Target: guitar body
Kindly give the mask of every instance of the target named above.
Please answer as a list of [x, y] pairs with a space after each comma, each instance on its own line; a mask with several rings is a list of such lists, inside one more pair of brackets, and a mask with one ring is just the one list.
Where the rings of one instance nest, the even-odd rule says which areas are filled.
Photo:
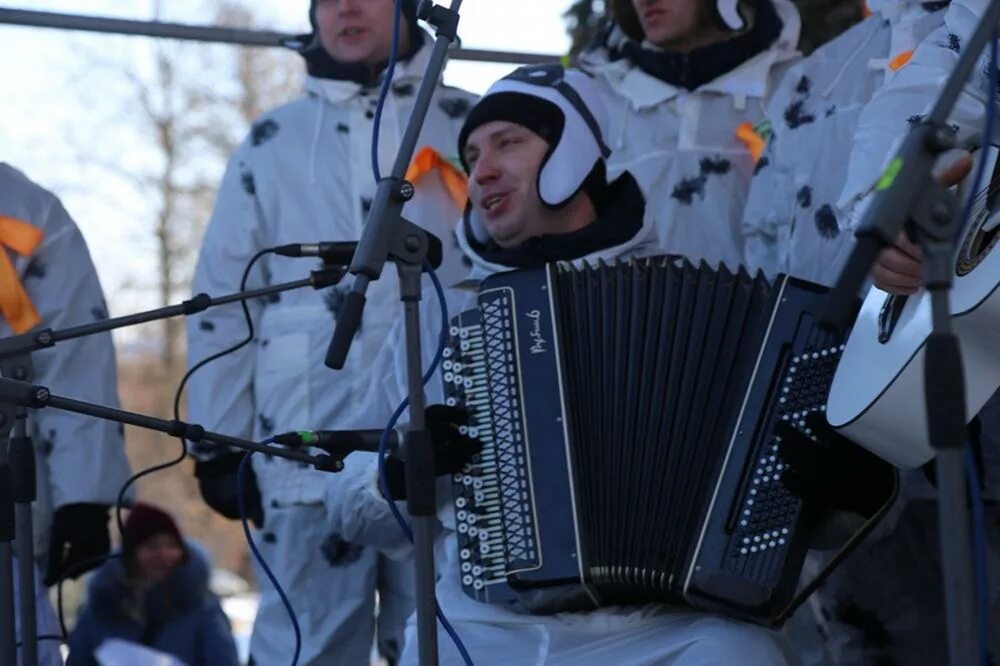
[[[829, 395], [826, 414], [828, 422], [841, 433], [892, 464], [907, 470], [931, 461], [935, 454], [929, 440], [924, 390], [924, 370], [926, 343], [932, 331], [930, 296], [924, 291], [909, 297], [897, 297], [874, 287], [870, 288], [843, 353]], [[1000, 249], [996, 249], [1000, 235], [993, 226], [1000, 223], [1000, 205], [994, 210], [998, 180], [998, 149], [991, 147], [978, 153], [988, 161], [986, 174], [992, 174], [989, 187], [978, 196], [955, 258], [955, 281], [950, 297], [951, 324], [960, 341], [966, 397], [966, 422], [971, 420], [1000, 386]], [[965, 205], [965, 196], [961, 194], [960, 205]]]

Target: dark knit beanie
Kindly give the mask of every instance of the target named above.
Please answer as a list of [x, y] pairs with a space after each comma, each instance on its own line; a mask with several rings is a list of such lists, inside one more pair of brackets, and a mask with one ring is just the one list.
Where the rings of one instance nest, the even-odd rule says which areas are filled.
[[174, 537], [183, 548], [183, 539], [175, 521], [168, 513], [150, 504], [140, 502], [133, 505], [124, 524], [122, 539], [122, 552], [126, 561], [131, 561], [137, 548], [143, 543], [154, 536], [162, 534], [168, 534]]

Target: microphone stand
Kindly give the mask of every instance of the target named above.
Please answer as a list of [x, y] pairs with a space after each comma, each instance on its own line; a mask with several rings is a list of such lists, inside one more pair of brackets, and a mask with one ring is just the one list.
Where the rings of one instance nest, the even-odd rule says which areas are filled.
[[[20, 615], [21, 665], [36, 666], [38, 661], [32, 505], [37, 498], [35, 456], [27, 424], [26, 408], [52, 407], [158, 431], [196, 441], [206, 441], [287, 458], [312, 465], [317, 469], [338, 473], [343, 467], [342, 456], [330, 455], [315, 456], [205, 431], [199, 426], [178, 421], [169, 421], [53, 395], [45, 387], [32, 387], [33, 371], [30, 352], [50, 347], [59, 342], [171, 317], [198, 313], [214, 306], [247, 300], [305, 287], [319, 289], [336, 284], [344, 276], [344, 269], [325, 267], [302, 279], [215, 298], [203, 293], [179, 304], [60, 330], [45, 329], [0, 339], [0, 475], [0, 666], [17, 666], [17, 637], [15, 613]], [[13, 559], [16, 546], [19, 605], [15, 612]]]
[[992, 0], [965, 47], [927, 119], [912, 126], [898, 152], [876, 184], [874, 198], [861, 226], [856, 233], [857, 243], [829, 297], [823, 320], [836, 328], [847, 328], [852, 318], [853, 302], [880, 251], [893, 243], [904, 227], [914, 232], [923, 250], [925, 283], [931, 299], [933, 329], [926, 346], [924, 376], [929, 436], [936, 453], [939, 523], [950, 664], [956, 666], [977, 663], [975, 607], [968, 498], [963, 461], [966, 409], [964, 380], [959, 343], [951, 328], [949, 301], [954, 272], [954, 240], [963, 220], [954, 195], [933, 179], [932, 169], [937, 156], [955, 145], [953, 133], [945, 122], [986, 43], [995, 31], [1000, 15], [1000, 0]]
[[[14, 513], [14, 530], [11, 534], [12, 540], [15, 535], [14, 545], [17, 562], [17, 580], [20, 593], [19, 597], [21, 660], [22, 664], [37, 664], [38, 658], [36, 601], [34, 593], [35, 585], [34, 539], [32, 505], [37, 498], [36, 471], [33, 444], [26, 424], [27, 414], [24, 408], [4, 409], [0, 414], [0, 446], [7, 461], [11, 476], [10, 483]], [[16, 378], [21, 381], [31, 381], [33, 377], [33, 367], [29, 353], [24, 353], [0, 359], [0, 376]], [[0, 610], [1, 622], [8, 626], [13, 626], [13, 603]], [[9, 620], [1, 614], [10, 611]]]
[[406, 465], [407, 509], [413, 524], [417, 630], [419, 661], [420, 666], [432, 666], [438, 663], [434, 559], [434, 544], [436, 503], [433, 446], [426, 430], [419, 318], [422, 267], [427, 256], [428, 236], [424, 230], [402, 217], [403, 204], [414, 194], [414, 186], [403, 178], [414, 153], [419, 134], [451, 44], [457, 39], [458, 11], [462, 0], [452, 0], [449, 9], [435, 5], [429, 0], [422, 0], [417, 16], [437, 28], [435, 43], [390, 175], [378, 182], [375, 197], [349, 271], [355, 276], [352, 289], [346, 296], [325, 361], [332, 369], [342, 369], [361, 320], [369, 282], [379, 279], [386, 260], [396, 262], [404, 313], [406, 357], [410, 419], [402, 450]]

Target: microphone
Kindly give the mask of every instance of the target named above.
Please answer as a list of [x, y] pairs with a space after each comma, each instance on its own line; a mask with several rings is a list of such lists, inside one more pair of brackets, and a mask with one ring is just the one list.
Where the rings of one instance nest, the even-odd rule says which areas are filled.
[[[339, 241], [335, 242], [300, 243], [277, 246], [273, 250], [275, 254], [288, 257], [320, 257], [326, 264], [334, 266], [350, 266], [358, 245], [358, 241]], [[427, 231], [428, 245], [427, 259], [435, 270], [441, 265], [443, 253], [441, 241], [433, 234]]]
[[[311, 430], [286, 432], [272, 438], [275, 443], [291, 446], [307, 446], [319, 448], [329, 453], [342, 457], [354, 451], [378, 452], [383, 430], [377, 429], [364, 429], [362, 430]], [[389, 433], [388, 447], [391, 449], [399, 446], [402, 437], [394, 430]]]
[[321, 257], [327, 265], [349, 266], [358, 242], [348, 241], [339, 241], [337, 242], [325, 242], [302, 244], [286, 244], [274, 248], [274, 253], [285, 257]]

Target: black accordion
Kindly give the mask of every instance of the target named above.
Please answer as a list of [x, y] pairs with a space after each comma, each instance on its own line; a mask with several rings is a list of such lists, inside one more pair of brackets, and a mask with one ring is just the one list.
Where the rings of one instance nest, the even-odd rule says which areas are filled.
[[772, 283], [758, 275], [694, 265], [670, 256], [577, 268], [565, 263], [490, 276], [482, 285], [477, 308], [453, 317], [442, 367], [446, 401], [470, 410], [468, 433], [481, 439], [484, 450], [452, 481], [463, 589], [473, 599], [494, 604], [550, 590], [575, 590], [593, 606], [651, 602], [678, 603], [767, 624], [793, 599], [809, 541], [810, 509], [780, 481], [787, 467], [779, 455], [774, 425], [782, 419], [804, 430], [808, 413], [823, 410], [844, 337], [817, 327], [817, 314], [826, 289], [784, 276]]

